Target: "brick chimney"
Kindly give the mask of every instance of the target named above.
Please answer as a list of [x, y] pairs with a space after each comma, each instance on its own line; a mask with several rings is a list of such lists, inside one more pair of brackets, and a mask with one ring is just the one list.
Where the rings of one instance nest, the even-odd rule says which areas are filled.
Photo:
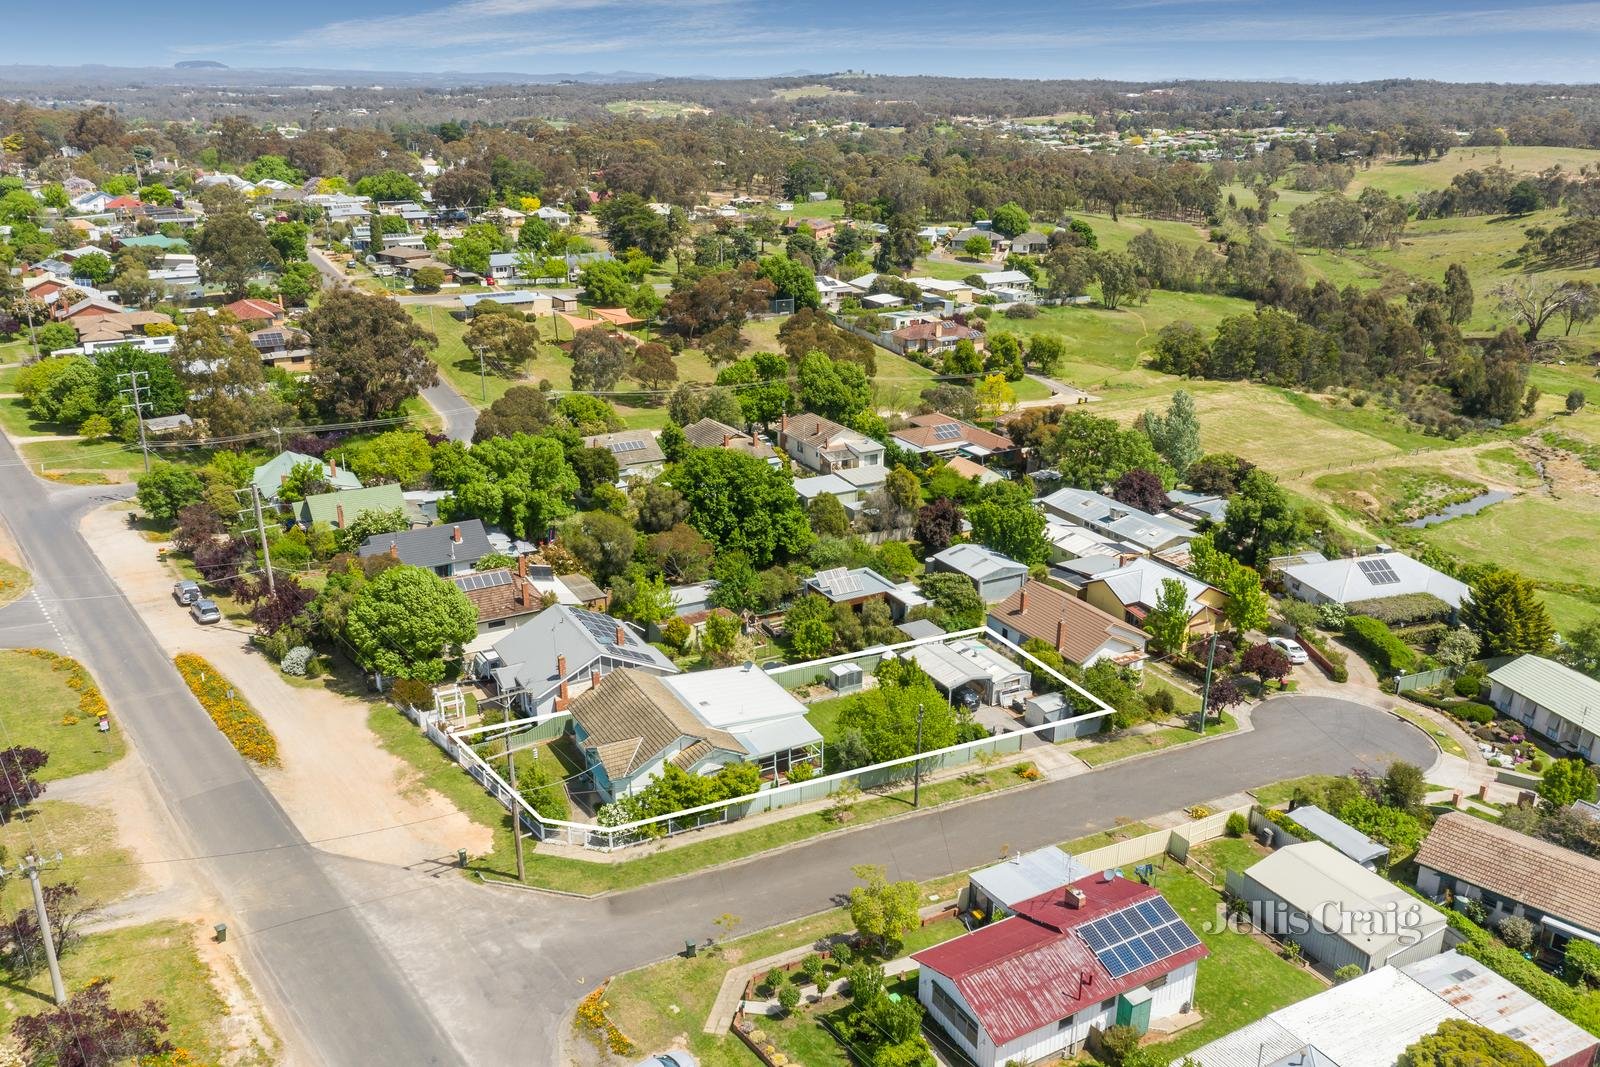
[[597, 668], [593, 668], [591, 671], [591, 687], [596, 687], [600, 684], [601, 678], [601, 671]]
[[559, 712], [565, 710], [570, 700], [569, 693], [568, 684], [564, 678], [560, 683], [557, 699], [554, 704], [554, 709]]
[[342, 504], [336, 504], [336, 529], [345, 529], [345, 521], [344, 510]]
[[1065, 623], [1064, 619], [1058, 619], [1056, 629], [1055, 649], [1059, 652], [1063, 648], [1065, 633]]
[[454, 525], [451, 539], [453, 543], [460, 545], [463, 540], [460, 525]]
[[723, 435], [722, 446], [723, 448], [727, 448], [731, 443], [734, 436], [730, 433], [725, 432]]
[[558, 677], [565, 681], [567, 674], [567, 661], [564, 654], [558, 654], [557, 661], [557, 669]]
[[619, 646], [626, 645], [626, 633], [624, 625], [619, 622], [616, 626], [614, 637], [614, 644]]
[[1019, 592], [1019, 601], [1017, 609], [1017, 614], [1024, 614], [1027, 609], [1027, 602], [1028, 594], [1026, 585], [1024, 585]]
[[399, 557], [397, 543], [392, 539], [389, 548], [389, 555], [398, 561]]

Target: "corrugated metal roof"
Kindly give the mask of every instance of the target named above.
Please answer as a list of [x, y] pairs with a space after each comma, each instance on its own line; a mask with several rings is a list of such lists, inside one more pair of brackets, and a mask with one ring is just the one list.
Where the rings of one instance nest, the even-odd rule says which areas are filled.
[[1010, 908], [1017, 903], [1057, 889], [1091, 874], [1087, 868], [1059, 848], [1051, 846], [1014, 856], [1002, 862], [973, 873], [969, 880], [990, 899]]
[[1425, 987], [1478, 1024], [1507, 1035], [1534, 1050], [1546, 1064], [1554, 1065], [1596, 1048], [1600, 1041], [1476, 960], [1452, 951], [1399, 968], [1404, 974]]
[[1336, 914], [1342, 927], [1334, 932], [1342, 940], [1379, 961], [1446, 924], [1445, 915], [1348, 858], [1320, 840], [1285, 846], [1249, 868], [1243, 876], [1301, 913], [1323, 925]]
[[1388, 847], [1378, 843], [1332, 815], [1315, 806], [1307, 805], [1293, 809], [1290, 818], [1352, 860], [1364, 865], [1388, 855]]
[[1557, 662], [1535, 655], [1522, 655], [1493, 671], [1488, 676], [1491, 680], [1591, 733], [1600, 734], [1600, 682]]
[[1209, 954], [1202, 943], [1114, 979], [1079, 935], [1080, 926], [1160, 896], [1157, 890], [1119, 877], [1106, 882], [1097, 876], [1072, 883], [1087, 897], [1083, 907], [1068, 908], [1061, 888], [1015, 904], [1016, 915], [912, 956], [919, 964], [951, 979], [995, 1045], [1001, 1045], [1072, 1015], [1083, 1008], [1145, 984]]

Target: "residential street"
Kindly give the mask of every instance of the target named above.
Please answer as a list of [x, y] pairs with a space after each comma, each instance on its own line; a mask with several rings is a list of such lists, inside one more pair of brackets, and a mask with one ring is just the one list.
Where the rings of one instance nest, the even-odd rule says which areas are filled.
[[59, 646], [84, 660], [100, 679], [117, 719], [148, 762], [163, 800], [190, 837], [197, 861], [182, 865], [183, 878], [205, 878], [228, 909], [231, 950], [242, 954], [292, 1047], [310, 1048], [326, 1063], [556, 1063], [575, 1001], [604, 976], [657, 959], [716, 932], [711, 920], [732, 911], [749, 931], [829, 907], [850, 887], [852, 863], [883, 862], [894, 877], [923, 878], [993, 860], [1001, 854], [1074, 837], [1294, 775], [1382, 766], [1394, 757], [1430, 765], [1437, 753], [1419, 731], [1395, 718], [1345, 701], [1313, 696], [1278, 698], [1256, 710], [1254, 731], [991, 798], [835, 835], [784, 852], [628, 893], [592, 900], [477, 886], [436, 864], [410, 868], [344, 856], [311, 846], [262, 781], [240, 760], [183, 687], [168, 659], [80, 535], [77, 522], [86, 509], [127, 496], [127, 488], [61, 488], [34, 480], [8, 443], [0, 446], [0, 499], [40, 593], [0, 611], [0, 640], [9, 645], [60, 630]]

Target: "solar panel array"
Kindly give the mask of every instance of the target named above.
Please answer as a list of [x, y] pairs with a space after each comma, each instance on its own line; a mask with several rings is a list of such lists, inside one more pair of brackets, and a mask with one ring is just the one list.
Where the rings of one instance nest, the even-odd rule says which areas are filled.
[[644, 442], [636, 439], [624, 439], [611, 441], [608, 448], [615, 454], [644, 450]]
[[598, 644], [605, 648], [607, 656], [634, 664], [655, 665], [656, 661], [630, 645], [617, 642], [617, 630], [621, 624], [609, 616], [600, 613], [579, 609], [571, 609], [571, 613], [585, 628]]
[[1155, 897], [1079, 927], [1080, 935], [1113, 979], [1117, 979], [1146, 966], [1165, 960], [1199, 944], [1199, 940], [1164, 898]]
[[555, 572], [553, 567], [540, 565], [528, 565], [526, 569], [528, 579], [538, 581], [555, 581]]
[[836, 568], [819, 572], [815, 577], [819, 586], [828, 593], [838, 595], [859, 592], [862, 588], [859, 576], [845, 568]]
[[1374, 586], [1382, 586], [1400, 583], [1400, 579], [1390, 563], [1386, 559], [1358, 560], [1358, 566], [1361, 571]]
[[956, 423], [944, 423], [934, 427], [934, 437], [936, 441], [948, 441], [960, 439], [963, 435], [962, 427]]
[[511, 572], [504, 570], [457, 575], [452, 578], [453, 582], [464, 592], [491, 588], [510, 584], [512, 580]]

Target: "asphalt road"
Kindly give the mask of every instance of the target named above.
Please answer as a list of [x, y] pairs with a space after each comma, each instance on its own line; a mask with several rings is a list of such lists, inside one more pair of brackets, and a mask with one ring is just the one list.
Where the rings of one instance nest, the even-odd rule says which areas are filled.
[[[443, 421], [445, 434], [452, 440], [470, 442], [475, 428], [477, 411], [441, 374], [433, 386], [422, 391], [422, 396]], [[308, 246], [308, 258], [323, 276], [325, 286], [336, 287], [349, 285], [349, 281], [339, 266], [328, 258], [317, 248]], [[450, 303], [454, 304], [454, 298], [449, 298]]]
[[269, 793], [211, 722], [78, 532], [77, 519], [87, 508], [128, 495], [128, 489], [56, 489], [34, 478], [9, 442], [0, 437], [0, 504], [38, 593], [0, 611], [0, 643], [10, 646], [32, 643], [42, 636], [41, 614], [57, 639], [48, 643], [82, 659], [93, 670], [117, 718], [147, 762], [163, 800], [188, 839], [189, 855], [205, 858], [189, 870], [207, 880], [228, 911], [229, 944], [252, 957], [254, 978], [310, 1047], [331, 1063], [447, 1064], [463, 1059], [365, 919], [356, 901], [328, 875], [328, 857], [310, 848]]
[[1255, 710], [1253, 731], [954, 807], [922, 812], [647, 888], [590, 900], [473, 886], [440, 863], [401, 869], [327, 854], [309, 845], [187, 692], [174, 669], [79, 534], [76, 520], [89, 507], [126, 497], [129, 488], [64, 488], [37, 481], [0, 437], [0, 510], [18, 542], [38, 592], [0, 611], [0, 645], [48, 644], [78, 656], [96, 673], [117, 718], [149, 766], [162, 797], [187, 837], [193, 877], [203, 879], [225, 907], [231, 949], [247, 955], [252, 977], [302, 1046], [328, 1064], [557, 1063], [575, 1002], [601, 978], [679, 952], [685, 940], [717, 935], [712, 919], [725, 912], [740, 916], [746, 932], [816, 912], [837, 903], [852, 885], [852, 864], [883, 863], [894, 877], [922, 879], [993, 861], [1005, 853], [1066, 840], [1293, 776], [1381, 768], [1396, 758], [1430, 766], [1437, 751], [1419, 730], [1389, 715], [1348, 701], [1312, 696], [1278, 697]]

